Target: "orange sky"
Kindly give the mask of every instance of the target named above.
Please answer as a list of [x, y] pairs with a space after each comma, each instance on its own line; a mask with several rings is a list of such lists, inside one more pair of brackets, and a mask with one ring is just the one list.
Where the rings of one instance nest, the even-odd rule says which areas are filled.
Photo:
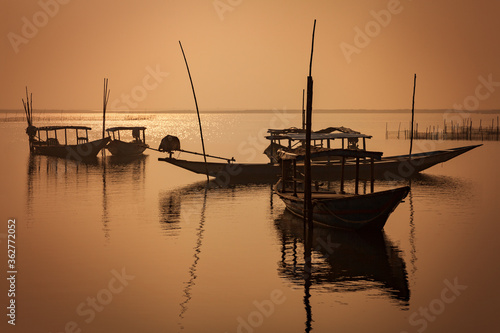
[[81, 0], [3, 1], [1, 19], [1, 64], [0, 109], [19, 109], [26, 84], [34, 95], [34, 109], [102, 109], [102, 78], [108, 77], [111, 91], [109, 109], [140, 111], [194, 109], [189, 81], [178, 42], [182, 41], [191, 70], [201, 110], [280, 109], [300, 109], [307, 75], [313, 19], [317, 19], [313, 72], [314, 84], [314, 109], [387, 109], [410, 108], [414, 72], [418, 75], [416, 107], [448, 109], [465, 102], [469, 109], [498, 109], [500, 105], [500, 46], [498, 42], [500, 2], [488, 0], [469, 1], [463, 0], [355, 0], [349, 1], [325, 0]]

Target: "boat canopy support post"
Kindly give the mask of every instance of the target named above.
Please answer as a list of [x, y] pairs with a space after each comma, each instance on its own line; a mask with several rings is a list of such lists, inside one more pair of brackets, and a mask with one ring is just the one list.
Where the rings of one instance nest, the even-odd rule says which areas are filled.
[[345, 163], [345, 158], [343, 155], [341, 158], [341, 172], [340, 189], [340, 193], [345, 193], [344, 190], [344, 181]]
[[355, 184], [355, 194], [358, 194], [359, 192], [359, 188], [358, 190], [359, 184], [359, 157], [356, 157], [356, 167]]
[[282, 176], [282, 193], [284, 193], [287, 191], [287, 187], [288, 179], [286, 169], [288, 166], [288, 161], [286, 160], [281, 160]]
[[[327, 139], [327, 148], [330, 149], [331, 147], [331, 140], [329, 139]], [[328, 155], [327, 161], [327, 165], [330, 165], [331, 163], [330, 155], [329, 157]]]
[[370, 185], [371, 193], [374, 193], [374, 157], [370, 158], [370, 165], [371, 173]]
[[296, 165], [297, 167], [296, 159], [294, 159], [292, 163], [293, 163], [293, 195], [296, 196], [297, 196], [297, 170]]

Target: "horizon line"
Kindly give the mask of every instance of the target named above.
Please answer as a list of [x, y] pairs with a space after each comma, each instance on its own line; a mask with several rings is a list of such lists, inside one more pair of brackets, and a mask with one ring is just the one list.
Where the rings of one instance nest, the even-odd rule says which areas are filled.
[[[361, 108], [359, 109], [319, 109], [313, 110], [314, 112], [327, 113], [344, 113], [348, 112], [367, 113], [388, 113], [411, 112], [411, 108], [393, 109], [367, 109]], [[280, 111], [298, 113], [303, 111], [299, 109], [279, 109], [275, 108], [271, 109], [218, 109], [203, 110], [202, 113], [270, 113]], [[190, 113], [196, 111], [193, 109], [185, 109], [179, 110], [171, 109], [169, 110], [106, 110], [107, 113], [124, 114], [133, 114], [142, 113], [146, 114], [163, 113]], [[426, 113], [449, 112], [458, 113], [462, 112], [471, 113], [500, 113], [500, 109], [483, 109], [468, 111], [453, 109], [417, 109], [416, 112]], [[35, 112], [46, 113], [102, 113], [102, 110], [76, 109], [40, 109]], [[0, 113], [13, 113], [22, 112], [25, 110], [18, 108], [20, 109], [0, 109]]]

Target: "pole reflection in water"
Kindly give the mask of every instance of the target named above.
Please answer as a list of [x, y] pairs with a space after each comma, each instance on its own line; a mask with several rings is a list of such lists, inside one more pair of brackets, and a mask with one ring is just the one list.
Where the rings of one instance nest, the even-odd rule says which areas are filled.
[[[310, 290], [312, 283], [311, 274], [312, 276], [312, 256], [313, 236], [314, 232], [313, 228], [307, 228], [305, 233], [304, 242], [304, 303], [306, 313], [305, 332], [307, 333], [312, 330], [312, 310], [310, 302], [311, 295]], [[296, 248], [297, 244], [294, 238], [293, 253], [296, 254]], [[293, 259], [294, 269], [296, 268], [297, 262], [295, 258]]]
[[180, 305], [181, 309], [179, 315], [179, 327], [182, 331], [184, 329], [183, 322], [185, 313], [188, 309], [188, 305], [192, 297], [191, 291], [195, 284], [197, 276], [196, 272], [198, 263], [199, 263], [204, 230], [206, 203], [208, 187], [208, 182], [205, 188], [199, 226], [196, 230], [196, 235], [197, 237], [196, 244], [194, 248], [195, 252], [193, 256], [194, 260], [189, 270], [190, 277], [188, 281], [184, 290], [184, 295], [185, 299]]
[[33, 220], [33, 208], [31, 204], [34, 200], [34, 175], [40, 172], [40, 164], [37, 160], [41, 156], [30, 155], [29, 158], [28, 163], [27, 186], [27, 194], [26, 196], [27, 200], [26, 204], [27, 210], [27, 215], [29, 218], [28, 223], [32, 223], [29, 221]]
[[416, 248], [415, 238], [415, 234], [416, 230], [415, 231], [414, 216], [413, 195], [413, 193], [411, 189], [409, 193], [410, 217], [410, 223], [409, 221], [410, 229], [410, 261], [412, 266], [412, 270], [411, 275], [414, 277], [416, 273], [417, 269], [416, 263], [417, 261]]
[[[105, 239], [109, 242], [110, 238], [109, 220], [108, 209], [107, 191], [106, 186], [106, 163], [103, 163], [102, 167], [102, 171], [103, 191], [102, 197], [103, 195], [103, 211], [102, 216], [103, 230]], [[104, 149], [102, 153], [104, 157]]]
[[[108, 193], [108, 187], [111, 186], [111, 193], [119, 191], [121, 193], [127, 193], [136, 196], [138, 188], [144, 186], [146, 174], [146, 163], [147, 155], [127, 156], [122, 157], [118, 156], [107, 155], [101, 162], [102, 166], [103, 207], [102, 218], [104, 236], [107, 241], [110, 241], [109, 209], [113, 207], [113, 201], [109, 202], [111, 197]], [[132, 188], [122, 192], [118, 187], [123, 185], [128, 186], [132, 186]], [[118, 203], [117, 208], [119, 209], [120, 205]], [[123, 199], [123, 197], [121, 198], [117, 197], [117, 199]]]

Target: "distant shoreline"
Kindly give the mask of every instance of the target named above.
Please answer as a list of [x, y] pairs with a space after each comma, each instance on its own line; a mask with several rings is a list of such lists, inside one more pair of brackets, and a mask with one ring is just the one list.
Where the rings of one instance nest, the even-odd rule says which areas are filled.
[[[322, 109], [313, 110], [314, 113], [411, 113], [410, 109], [375, 110], [365, 109], [338, 109], [334, 110]], [[182, 114], [195, 112], [195, 110], [159, 110], [153, 111], [143, 110], [129, 111], [107, 110], [107, 113], [114, 114]], [[472, 114], [500, 114], [500, 110], [485, 110], [465, 111], [445, 109], [422, 109], [414, 111], [417, 113], [434, 113], [438, 114], [443, 113], [459, 113], [464, 112]], [[276, 112], [272, 110], [205, 110], [200, 113], [219, 114], [236, 114], [240, 113], [245, 114], [266, 114]], [[103, 112], [100, 110], [50, 110], [35, 110], [35, 113], [54, 113], [59, 114], [64, 113], [68, 114], [79, 113], [84, 113], [99, 114]], [[0, 113], [14, 113], [25, 112], [21, 109], [13, 110], [5, 109], [0, 109]], [[302, 110], [280, 110], [280, 112], [300, 113]]]

